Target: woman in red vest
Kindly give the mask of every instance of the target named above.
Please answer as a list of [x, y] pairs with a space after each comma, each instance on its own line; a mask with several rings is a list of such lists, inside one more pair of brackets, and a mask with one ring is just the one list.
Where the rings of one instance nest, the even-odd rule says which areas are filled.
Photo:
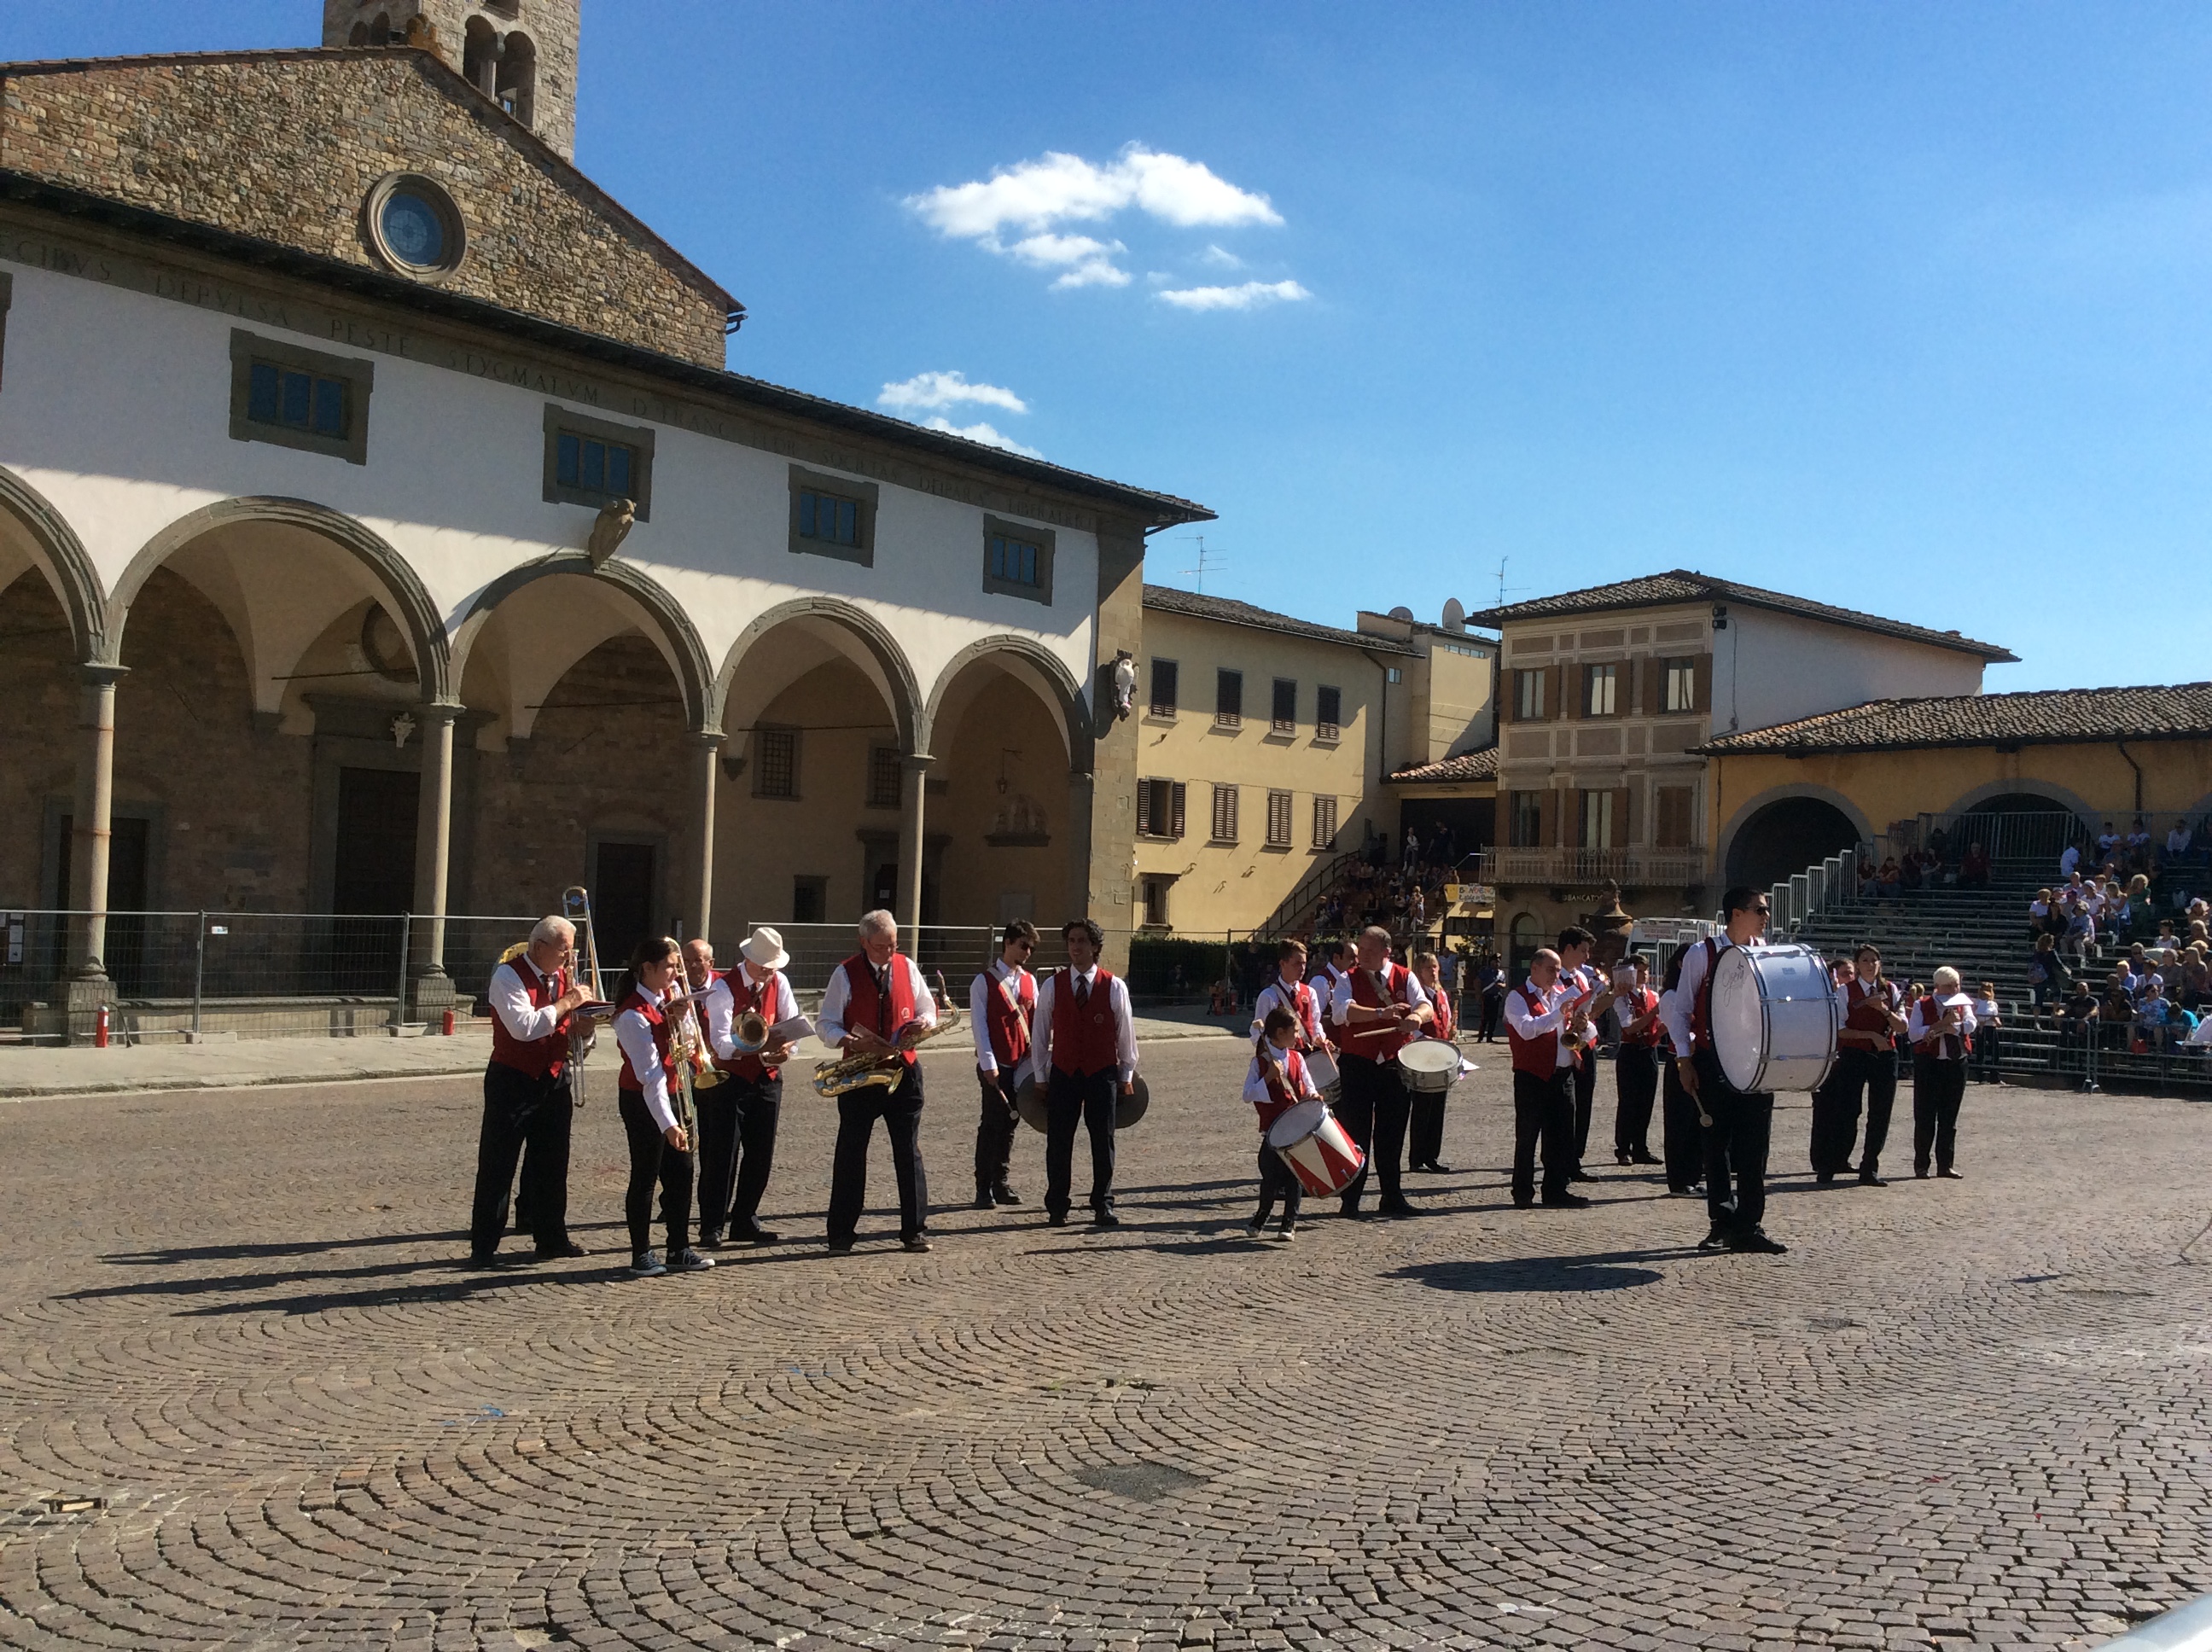
[[867, 1156], [875, 1121], [881, 1118], [890, 1140], [900, 1198], [902, 1243], [908, 1252], [928, 1252], [927, 1182], [919, 1137], [924, 1078], [916, 1054], [900, 1042], [910, 1029], [935, 1027], [939, 1017], [935, 1001], [912, 959], [898, 951], [896, 922], [890, 912], [879, 909], [865, 914], [858, 926], [862, 951], [844, 961], [831, 975], [821, 1005], [817, 1036], [849, 1055], [898, 1056], [905, 1071], [892, 1086], [866, 1085], [836, 1097], [839, 1116], [828, 1223], [828, 1247], [835, 1254], [851, 1250], [865, 1202]]
[[1616, 1088], [1615, 1148], [1617, 1163], [1656, 1164], [1661, 1161], [1649, 1151], [1648, 1133], [1660, 1081], [1658, 1049], [1662, 1033], [1659, 1013], [1659, 995], [1649, 987], [1649, 962], [1639, 954], [1625, 968], [1632, 969], [1633, 985], [1617, 997], [1622, 1033], [1614, 1061]]
[[[1448, 1091], [1426, 1091], [1412, 1096], [1409, 1118], [1407, 1157], [1409, 1169], [1448, 1175], [1450, 1168], [1439, 1163]], [[1424, 1038], [1455, 1043], [1456, 1030], [1449, 995], [1441, 987], [1439, 960], [1435, 953], [1425, 951], [1413, 956], [1413, 970], [1434, 1013], [1434, 1019], [1423, 1029]]]
[[[678, 942], [665, 937], [640, 941], [615, 989], [615, 1036], [623, 1054], [617, 1104], [629, 1144], [630, 1171], [624, 1206], [636, 1277], [712, 1268], [714, 1262], [690, 1247], [689, 1235], [694, 1176], [692, 1144], [677, 1119], [669, 1091], [673, 1078], [672, 1044], [678, 1016], [690, 1013], [680, 991], [681, 955]], [[650, 1247], [652, 1197], [657, 1181], [668, 1254], [665, 1263]]]
[[1007, 924], [1001, 935], [1001, 957], [975, 976], [969, 993], [970, 1024], [975, 1048], [981, 1102], [975, 1145], [975, 1209], [986, 1210], [1021, 1202], [1010, 1184], [1011, 1151], [1018, 1120], [1017, 1096], [1028, 1065], [1038, 988], [1026, 965], [1038, 941], [1036, 926], [1023, 919]]
[[1093, 1224], [1102, 1227], [1119, 1226], [1113, 1198], [1118, 1096], [1133, 1091], [1137, 1055], [1127, 985], [1096, 963], [1103, 933], [1092, 920], [1070, 920], [1061, 931], [1070, 965], [1056, 973], [1039, 989], [1036, 1015], [1034, 1066], [1046, 1088], [1048, 1118], [1046, 1207], [1050, 1225], [1064, 1226], [1072, 1202], [1072, 1158], [1077, 1123], [1087, 1126], [1091, 1148]]

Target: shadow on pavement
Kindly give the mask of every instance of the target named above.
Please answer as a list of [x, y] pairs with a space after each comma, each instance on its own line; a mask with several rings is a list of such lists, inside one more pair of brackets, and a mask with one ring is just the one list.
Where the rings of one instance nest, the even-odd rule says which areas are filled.
[[1385, 1277], [1413, 1280], [1446, 1291], [1504, 1293], [1573, 1293], [1620, 1290], [1656, 1283], [1664, 1277], [1656, 1268], [1628, 1265], [1695, 1254], [1681, 1250], [1646, 1250], [1562, 1256], [1421, 1263], [1395, 1270]]

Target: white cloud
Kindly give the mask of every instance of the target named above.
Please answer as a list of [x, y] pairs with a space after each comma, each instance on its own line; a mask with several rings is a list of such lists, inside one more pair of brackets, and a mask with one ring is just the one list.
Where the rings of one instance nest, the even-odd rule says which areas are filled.
[[1244, 267], [1244, 260], [1216, 244], [1210, 244], [1200, 256], [1200, 262], [1216, 267], [1234, 270]]
[[1283, 223], [1266, 196], [1239, 189], [1198, 161], [1131, 144], [1104, 166], [1060, 151], [995, 171], [988, 179], [939, 187], [907, 198], [906, 205], [943, 236], [972, 240], [991, 252], [1060, 271], [1054, 288], [1127, 284], [1131, 276], [1112, 261], [1123, 244], [1056, 233], [1061, 225], [1101, 222], [1132, 207], [1160, 222], [1182, 228]]
[[1296, 301], [1311, 298], [1311, 293], [1292, 279], [1274, 282], [1249, 282], [1235, 286], [1206, 286], [1159, 291], [1157, 295], [1160, 300], [1188, 311], [1243, 310], [1279, 301]]
[[942, 414], [927, 420], [925, 428], [952, 434], [971, 440], [1032, 458], [1042, 458], [1041, 452], [1002, 434], [988, 422], [981, 421], [969, 426], [957, 426]]
[[995, 407], [1020, 415], [1029, 411], [1026, 403], [1011, 390], [995, 385], [970, 383], [960, 371], [921, 373], [905, 381], [884, 384], [877, 404], [901, 414], [942, 410], [969, 403]]

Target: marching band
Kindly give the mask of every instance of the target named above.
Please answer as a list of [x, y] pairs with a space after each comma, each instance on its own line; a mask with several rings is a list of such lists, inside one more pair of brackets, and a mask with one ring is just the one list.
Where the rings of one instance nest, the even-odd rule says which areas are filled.
[[[601, 997], [595, 948], [577, 957], [578, 922], [549, 916], [503, 957], [487, 987], [492, 1034], [471, 1222], [470, 1266], [495, 1267], [520, 1166], [514, 1215], [542, 1259], [586, 1255], [567, 1232], [567, 1164], [583, 1062], [606, 1023], [620, 1054], [617, 1105], [630, 1157], [624, 1212], [635, 1275], [706, 1271], [727, 1243], [776, 1244], [758, 1218], [774, 1161], [785, 1065], [808, 1036], [840, 1052], [815, 1067], [813, 1086], [839, 1107], [826, 1238], [832, 1253], [853, 1249], [865, 1206], [868, 1151], [880, 1119], [892, 1149], [904, 1249], [931, 1249], [920, 1124], [925, 1100], [921, 1047], [962, 1020], [941, 981], [927, 982], [887, 911], [860, 920], [858, 951], [831, 970], [814, 1022], [801, 1012], [779, 932], [757, 927], [726, 971], [704, 938], [641, 941], [612, 993]], [[1731, 889], [1717, 932], [1675, 949], [1657, 986], [1643, 956], [1595, 970], [1590, 932], [1570, 926], [1504, 999], [1515, 1121], [1510, 1188], [1515, 1206], [1579, 1208], [1601, 1016], [1613, 1010], [1616, 1162], [1655, 1166], [1647, 1136], [1662, 1092], [1668, 1192], [1705, 1194], [1711, 1228], [1698, 1248], [1785, 1254], [1762, 1226], [1775, 1089], [1812, 1091], [1812, 1168], [1821, 1183], [1848, 1169], [1875, 1187], [1904, 1046], [1912, 1052], [1915, 1173], [1954, 1178], [1956, 1125], [1978, 1017], [1952, 969], [1907, 1004], [1871, 944], [1832, 966], [1802, 946], [1765, 944], [1766, 897]], [[1257, 1240], [1279, 1205], [1279, 1241], [1292, 1238], [1305, 1196], [1338, 1199], [1343, 1216], [1358, 1218], [1369, 1179], [1379, 1184], [1378, 1215], [1413, 1216], [1401, 1171], [1442, 1172], [1444, 1099], [1464, 1071], [1452, 1002], [1432, 952], [1395, 963], [1389, 932], [1375, 926], [1328, 944], [1310, 980], [1304, 942], [1283, 939], [1249, 1021], [1251, 1057], [1241, 1092], [1259, 1123], [1259, 1204], [1246, 1231]], [[1100, 963], [1103, 934], [1084, 918], [1062, 927], [1066, 965], [1041, 978], [1029, 969], [1040, 935], [1025, 920], [1006, 924], [965, 1005], [981, 1091], [974, 1159], [976, 1210], [1013, 1206], [1012, 1145], [1024, 1120], [1045, 1135], [1047, 1221], [1067, 1223], [1079, 1129], [1090, 1139], [1091, 1224], [1115, 1228], [1115, 1138], [1146, 1106], [1128, 984]], [[573, 890], [563, 903], [589, 926], [588, 897]], [[663, 1247], [653, 1246], [656, 1192]]]

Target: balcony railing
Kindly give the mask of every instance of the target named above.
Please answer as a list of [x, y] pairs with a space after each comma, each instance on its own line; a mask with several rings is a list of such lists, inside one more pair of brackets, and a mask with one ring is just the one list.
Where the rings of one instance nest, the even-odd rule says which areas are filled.
[[1595, 886], [1610, 879], [1625, 888], [1693, 885], [1705, 881], [1705, 865], [1703, 851], [1640, 848], [1598, 849], [1567, 848], [1502, 848], [1496, 851], [1496, 881], [1504, 884], [1544, 884]]

